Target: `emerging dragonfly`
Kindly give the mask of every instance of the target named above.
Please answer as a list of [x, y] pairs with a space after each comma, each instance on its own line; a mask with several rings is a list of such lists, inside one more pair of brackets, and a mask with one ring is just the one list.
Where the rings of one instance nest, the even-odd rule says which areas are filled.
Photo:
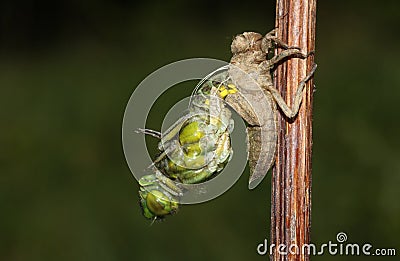
[[[159, 147], [160, 152], [153, 164], [154, 174], [146, 175], [139, 180], [140, 188], [140, 203], [145, 217], [154, 220], [163, 218], [167, 215], [175, 213], [179, 207], [179, 201], [182, 191], [172, 180], [185, 184], [201, 183], [211, 178], [221, 172], [231, 158], [233, 153], [230, 142], [230, 134], [233, 129], [233, 121], [231, 117], [231, 112], [224, 102], [234, 109], [249, 125], [247, 129], [250, 173], [249, 188], [253, 189], [261, 182], [269, 169], [274, 164], [277, 139], [277, 104], [288, 118], [296, 116], [300, 107], [304, 86], [314, 73], [316, 65], [299, 85], [293, 105], [291, 110], [273, 85], [272, 72], [276, 64], [289, 57], [295, 57], [305, 59], [309, 54], [304, 53], [296, 47], [288, 46], [277, 38], [274, 30], [264, 36], [253, 32], [246, 32], [235, 37], [231, 46], [232, 56], [230, 66], [217, 70], [201, 81], [194, 90], [189, 107], [188, 114], [180, 119], [162, 135], [156, 131], [145, 129], [139, 132], [160, 138]], [[275, 47], [283, 48], [283, 51], [269, 59], [268, 58]]]
[[230, 134], [233, 129], [233, 122], [230, 109], [224, 104], [223, 99], [238, 91], [234, 85], [226, 82], [227, 74], [226, 69], [224, 73], [218, 74], [214, 77], [205, 79], [198, 84], [193, 93], [189, 106], [188, 113], [180, 119], [163, 134], [155, 131], [146, 129], [140, 131], [146, 134], [151, 135], [160, 139], [159, 146], [160, 153], [154, 161], [155, 174], [146, 175], [139, 180], [140, 186], [140, 198], [144, 216], [148, 218], [160, 218], [177, 210], [179, 198], [182, 192], [171, 180], [175, 180], [184, 184], [193, 184], [205, 181], [223, 170], [231, 158], [233, 152], [230, 142]]

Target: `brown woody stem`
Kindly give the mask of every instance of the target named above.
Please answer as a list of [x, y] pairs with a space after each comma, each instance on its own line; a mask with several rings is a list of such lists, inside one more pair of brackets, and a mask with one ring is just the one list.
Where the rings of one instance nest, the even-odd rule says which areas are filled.
[[[291, 123], [283, 116], [278, 123], [278, 146], [277, 157], [272, 179], [271, 228], [271, 237], [270, 244], [276, 244], [271, 255], [271, 260], [309, 260], [309, 255], [302, 252], [303, 244], [310, 244], [311, 208], [311, 186], [312, 120], [313, 81], [312, 78], [306, 85], [301, 106], [299, 113]], [[276, 17], [277, 37], [290, 46], [299, 46], [301, 50], [309, 52], [315, 50], [316, 0], [277, 0]], [[296, 90], [298, 85], [311, 69], [314, 63], [313, 55], [304, 60], [292, 58], [277, 67], [275, 78], [275, 85], [289, 105], [293, 104]], [[282, 254], [277, 251], [297, 251], [297, 254]], [[277, 248], [280, 244], [284, 244], [286, 248], [282, 249]], [[296, 245], [297, 249], [293, 246], [289, 250], [290, 245]], [[277, 49], [278, 53], [283, 50]]]

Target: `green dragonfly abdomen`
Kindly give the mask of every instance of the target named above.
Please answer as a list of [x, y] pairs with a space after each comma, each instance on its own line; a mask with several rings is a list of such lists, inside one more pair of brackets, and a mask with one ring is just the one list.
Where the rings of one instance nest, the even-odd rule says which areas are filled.
[[179, 134], [179, 140], [181, 145], [184, 146], [185, 144], [189, 144], [198, 143], [203, 136], [204, 138], [205, 133], [203, 129], [199, 126], [201, 123], [197, 121], [193, 121], [182, 128]]
[[227, 163], [228, 163], [233, 152], [230, 145], [230, 141], [228, 133], [224, 133], [220, 138], [216, 147], [214, 151], [214, 157], [207, 165], [203, 167], [198, 169], [194, 169], [186, 170], [182, 172], [177, 175], [179, 179], [184, 183], [191, 184], [202, 182], [206, 180], [215, 174], [216, 174], [223, 170]]
[[[230, 143], [229, 132], [224, 132], [219, 136], [213, 149], [198, 153], [199, 144], [192, 144], [192, 146], [197, 153], [193, 153], [190, 148], [183, 156], [183, 160], [176, 160], [170, 157], [166, 157], [155, 165], [161, 172], [168, 177], [179, 181], [186, 184], [192, 184], [202, 182], [206, 180], [223, 169], [228, 162], [233, 152]], [[177, 163], [178, 161], [186, 166], [191, 166], [188, 168]]]
[[223, 99], [230, 93], [235, 93], [234, 86], [226, 87], [222, 84], [217, 87], [211, 84], [204, 86], [197, 91], [198, 95], [195, 96], [189, 109], [192, 116], [180, 126], [180, 129], [177, 133], [177, 138], [159, 145], [166, 151], [170, 151], [166, 156], [161, 152], [162, 157], [156, 160], [156, 167], [166, 176], [186, 184], [190, 184], [202, 182], [221, 171], [229, 161], [233, 152], [230, 142], [230, 133], [233, 128], [233, 121], [231, 118], [231, 112], [223, 103]]

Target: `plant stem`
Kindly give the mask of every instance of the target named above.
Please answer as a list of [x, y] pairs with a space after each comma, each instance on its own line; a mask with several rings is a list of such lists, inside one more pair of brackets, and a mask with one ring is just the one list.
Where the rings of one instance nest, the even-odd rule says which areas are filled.
[[[309, 260], [309, 255], [302, 252], [302, 245], [310, 243], [311, 209], [311, 187], [312, 121], [313, 80], [307, 82], [298, 116], [291, 123], [282, 117], [278, 123], [278, 146], [277, 157], [272, 179], [271, 228], [271, 238], [270, 243], [276, 246], [271, 256], [271, 260]], [[290, 46], [298, 46], [303, 50], [309, 52], [315, 49], [316, 0], [277, 0], [276, 15], [276, 25], [278, 32], [278, 37]], [[297, 86], [312, 68], [314, 63], [314, 57], [310, 56], [307, 60], [292, 58], [277, 67], [275, 78], [275, 85], [289, 104], [293, 103]], [[297, 254], [280, 254], [278, 250], [290, 252], [297, 251]], [[286, 249], [278, 249], [279, 244], [284, 244]], [[298, 247], [288, 248], [294, 244]]]

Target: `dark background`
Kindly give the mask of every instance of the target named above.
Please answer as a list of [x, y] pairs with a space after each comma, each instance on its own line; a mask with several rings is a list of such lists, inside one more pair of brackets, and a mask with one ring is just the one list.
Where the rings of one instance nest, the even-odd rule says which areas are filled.
[[[266, 260], [256, 253], [256, 246], [269, 236], [271, 175], [254, 191], [247, 191], [247, 173], [224, 195], [210, 202], [185, 207], [176, 215], [153, 225], [142, 217], [138, 206], [137, 183], [126, 165], [121, 143], [121, 125], [125, 106], [133, 90], [149, 73], [170, 62], [193, 57], [210, 57], [228, 61], [230, 57], [229, 47], [233, 35], [246, 31], [258, 31], [264, 33], [273, 28], [275, 1], [264, 1], [261, 5], [253, 1], [233, 2], [200, 1], [194, 4], [188, 1], [137, 3], [125, 0], [113, 1], [38, 1], [21, 0], [0, 2], [0, 209], [0, 260]], [[318, 244], [336, 240], [336, 233], [347, 232], [348, 242], [361, 243], [369, 242], [376, 247], [400, 249], [400, 174], [400, 125], [398, 120], [400, 97], [399, 1], [318, 1], [316, 59], [319, 67], [315, 76], [313, 180], [312, 241]], [[364, 260], [364, 257], [325, 256], [312, 260]], [[149, 123], [158, 126], [164, 115], [152, 112]]]

